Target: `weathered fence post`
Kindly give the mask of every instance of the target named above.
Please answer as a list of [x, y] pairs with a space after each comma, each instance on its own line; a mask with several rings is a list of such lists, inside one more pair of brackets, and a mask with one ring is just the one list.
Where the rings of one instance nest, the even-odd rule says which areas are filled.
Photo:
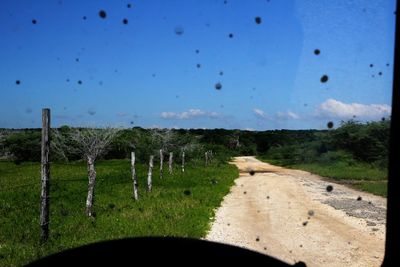
[[205, 166], [209, 165], [208, 164], [208, 151], [206, 151], [205, 154]]
[[170, 152], [169, 155], [169, 173], [172, 174], [172, 170], [173, 156], [173, 152]]
[[135, 152], [131, 152], [131, 168], [132, 172], [133, 188], [133, 198], [136, 200], [138, 200], [138, 185], [136, 172], [135, 167]]
[[160, 156], [160, 179], [164, 178], [163, 177], [163, 150], [161, 149], [159, 150]]
[[186, 152], [182, 151], [182, 172], [184, 172], [185, 162], [185, 153]]
[[149, 193], [152, 189], [152, 177], [153, 161], [153, 157], [155, 156], [151, 155], [150, 158], [149, 164], [148, 177], [147, 181], [148, 189]]
[[91, 217], [93, 215], [92, 212], [93, 203], [94, 197], [94, 191], [96, 179], [96, 173], [95, 169], [94, 164], [95, 159], [92, 157], [87, 155], [88, 179], [89, 177], [88, 189], [88, 193], [86, 203], [86, 212], [87, 216]]
[[47, 240], [49, 235], [49, 198], [50, 176], [50, 166], [49, 162], [50, 144], [50, 109], [42, 109], [42, 126], [41, 149], [41, 205], [40, 216], [41, 238], [42, 243]]

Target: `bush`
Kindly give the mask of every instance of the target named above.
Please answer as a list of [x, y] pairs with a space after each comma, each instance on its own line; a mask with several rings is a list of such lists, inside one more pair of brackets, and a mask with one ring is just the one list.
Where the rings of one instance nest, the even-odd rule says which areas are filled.
[[41, 131], [25, 131], [21, 132], [13, 133], [6, 138], [4, 142], [4, 146], [12, 155], [14, 162], [18, 164], [24, 161], [40, 161], [41, 155]]

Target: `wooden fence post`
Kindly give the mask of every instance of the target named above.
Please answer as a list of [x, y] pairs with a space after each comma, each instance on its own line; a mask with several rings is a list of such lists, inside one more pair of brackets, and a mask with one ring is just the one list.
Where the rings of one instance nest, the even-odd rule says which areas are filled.
[[149, 164], [148, 177], [147, 181], [148, 189], [149, 193], [152, 189], [152, 174], [153, 164], [153, 160], [154, 156], [152, 155], [151, 154]]
[[132, 173], [133, 187], [133, 196], [135, 200], [137, 200], [139, 199], [138, 194], [138, 185], [136, 172], [135, 167], [135, 152], [131, 152], [131, 169]]
[[182, 172], [184, 172], [185, 162], [185, 153], [186, 152], [182, 151]]
[[160, 156], [160, 179], [164, 178], [163, 177], [163, 150], [161, 149], [159, 150]]
[[208, 164], [208, 152], [209, 151], [205, 152], [205, 166], [209, 165]]
[[49, 235], [49, 198], [50, 176], [50, 166], [49, 162], [50, 144], [50, 109], [42, 109], [42, 125], [41, 148], [41, 203], [40, 216], [41, 238], [42, 243], [47, 240]]
[[170, 152], [169, 155], [169, 173], [172, 174], [172, 170], [173, 156], [173, 152]]

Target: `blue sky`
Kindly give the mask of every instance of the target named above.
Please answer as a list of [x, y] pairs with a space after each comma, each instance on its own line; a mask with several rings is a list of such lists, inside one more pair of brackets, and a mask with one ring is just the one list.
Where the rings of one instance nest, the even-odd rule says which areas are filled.
[[[266, 0], [193, 0], [137, 0], [133, 1], [77, 0], [3, 0], [0, 12], [0, 93], [0, 128], [40, 127], [41, 108], [50, 107], [52, 114], [52, 126], [68, 125], [75, 126], [96, 126], [204, 128], [253, 129], [257, 130], [326, 128], [327, 121], [332, 121], [338, 126], [340, 121], [355, 118], [362, 121], [377, 120], [390, 115], [393, 53], [394, 46], [395, 0], [314, 1]], [[328, 82], [322, 83], [319, 79], [324, 75], [328, 76]], [[108, 14], [104, 19], [99, 16], [100, 9]], [[219, 91], [214, 88], [217, 82], [223, 86]], [[256, 16], [261, 18], [260, 25], [255, 22]], [[180, 35], [175, 32], [177, 28], [184, 30]], [[321, 50], [319, 55], [314, 54], [315, 49]]]

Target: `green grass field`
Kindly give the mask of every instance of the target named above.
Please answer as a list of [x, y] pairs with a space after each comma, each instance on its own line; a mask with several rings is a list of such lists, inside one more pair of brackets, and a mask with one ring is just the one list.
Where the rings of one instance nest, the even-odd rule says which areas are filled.
[[87, 172], [85, 162], [55, 163], [51, 165], [50, 214], [50, 239], [43, 245], [39, 244], [40, 163], [23, 163], [19, 165], [9, 162], [0, 162], [0, 266], [21, 266], [41, 257], [70, 248], [98, 241], [127, 237], [144, 236], [173, 236], [199, 238], [204, 237], [208, 230], [215, 210], [220, 204], [238, 174], [236, 167], [228, 164], [216, 164], [208, 167], [188, 165], [183, 175], [177, 168], [171, 176], [164, 170], [164, 180], [159, 178], [159, 166], [155, 165], [153, 176], [153, 189], [151, 193], [146, 193], [147, 165], [137, 165], [140, 200], [136, 203], [132, 198], [132, 184], [129, 160], [112, 160], [96, 162], [97, 177], [94, 206], [95, 218], [85, 217], [85, 203], [87, 191]]
[[262, 157], [258, 157], [258, 159], [275, 165], [287, 167], [288, 168], [304, 170], [321, 176], [333, 179], [337, 181], [348, 185], [354, 188], [374, 194], [386, 197], [387, 195], [387, 171], [364, 163], [358, 163], [351, 165], [345, 162], [333, 162], [329, 164], [320, 164], [316, 163], [302, 164], [288, 164], [279, 160], [269, 159]]

